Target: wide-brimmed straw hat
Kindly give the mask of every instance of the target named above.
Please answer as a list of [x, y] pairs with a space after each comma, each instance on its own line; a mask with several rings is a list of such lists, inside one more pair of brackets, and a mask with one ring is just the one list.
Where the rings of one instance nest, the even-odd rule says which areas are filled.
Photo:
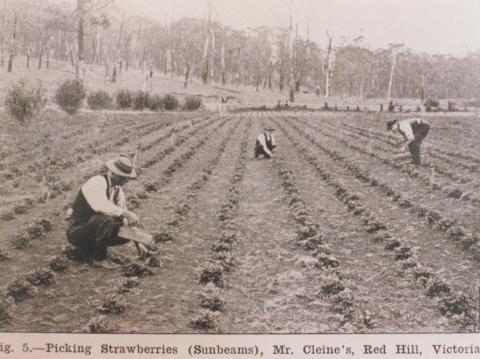
[[129, 156], [122, 154], [117, 157], [117, 158], [106, 161], [105, 165], [111, 172], [119, 176], [127, 178], [136, 178], [137, 174], [134, 168], [133, 162]]

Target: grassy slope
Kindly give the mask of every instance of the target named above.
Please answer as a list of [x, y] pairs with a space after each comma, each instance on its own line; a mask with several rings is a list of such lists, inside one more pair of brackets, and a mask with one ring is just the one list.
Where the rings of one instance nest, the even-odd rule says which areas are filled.
[[[280, 101], [283, 105], [288, 97], [288, 91], [261, 89], [257, 92], [253, 87], [229, 85], [224, 86], [220, 84], [213, 83], [203, 86], [198, 79], [193, 79], [187, 89], [183, 89], [184, 77], [171, 77], [155, 70], [152, 82], [152, 92], [162, 95], [169, 92], [174, 92], [178, 94], [189, 94], [202, 95], [205, 103], [219, 103], [219, 96], [236, 96], [232, 103], [251, 104], [268, 104], [273, 105]], [[32, 58], [30, 64], [30, 69], [26, 69], [26, 57], [16, 57], [14, 64], [14, 69], [12, 73], [8, 73], [5, 68], [0, 68], [0, 98], [3, 98], [5, 90], [10, 84], [22, 78], [27, 79], [31, 82], [41, 81], [42, 85], [48, 89], [50, 99], [52, 98], [55, 88], [64, 80], [74, 78], [74, 71], [70, 63], [51, 61], [50, 69], [46, 70], [44, 65], [43, 70], [38, 70], [38, 59]], [[127, 88], [131, 90], [142, 90], [146, 74], [132, 68], [118, 76], [116, 83], [106, 82], [104, 75], [105, 71], [103, 66], [86, 65], [84, 81], [88, 91], [96, 89], [103, 89], [111, 93], [123, 88]], [[328, 104], [333, 107], [336, 103], [340, 107], [350, 106], [353, 110], [358, 104], [361, 108], [368, 106], [377, 109], [382, 102], [386, 111], [387, 105], [386, 99], [372, 99], [364, 100], [357, 98], [329, 97]], [[323, 106], [326, 100], [311, 93], [302, 92], [296, 94], [296, 104]], [[404, 109], [413, 109], [419, 104], [419, 100], [399, 100], [395, 102], [403, 104]], [[446, 101], [442, 101], [441, 105], [446, 108]]]

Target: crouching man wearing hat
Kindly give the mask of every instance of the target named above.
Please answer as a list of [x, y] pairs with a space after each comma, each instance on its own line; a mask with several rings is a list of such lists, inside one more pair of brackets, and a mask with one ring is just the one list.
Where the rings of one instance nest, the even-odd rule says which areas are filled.
[[430, 129], [429, 123], [425, 120], [421, 118], [411, 118], [400, 121], [392, 120], [387, 122], [387, 131], [392, 130], [390, 131], [396, 132], [402, 135], [406, 142], [403, 145], [399, 150], [399, 152], [405, 152], [408, 147], [410, 154], [401, 153], [395, 156], [394, 155], [394, 160], [401, 160], [411, 158], [413, 163], [416, 165], [421, 165], [421, 157], [420, 150], [421, 144], [427, 135]]
[[108, 170], [107, 174], [93, 176], [80, 189], [71, 209], [70, 225], [67, 231], [67, 238], [70, 244], [80, 249], [87, 258], [92, 259], [98, 263], [107, 258], [107, 247], [125, 244], [129, 240], [117, 237], [121, 225], [135, 226], [139, 225], [139, 219], [137, 215], [126, 208], [126, 202], [124, 193], [121, 187], [130, 179], [134, 179], [137, 175], [131, 159], [125, 155], [120, 155], [115, 159], [110, 160], [105, 163]]
[[276, 146], [275, 141], [273, 134], [274, 128], [266, 128], [264, 132], [259, 135], [256, 140], [255, 151], [255, 158], [258, 158], [259, 154], [265, 156], [263, 157], [268, 159], [272, 158], [272, 152]]

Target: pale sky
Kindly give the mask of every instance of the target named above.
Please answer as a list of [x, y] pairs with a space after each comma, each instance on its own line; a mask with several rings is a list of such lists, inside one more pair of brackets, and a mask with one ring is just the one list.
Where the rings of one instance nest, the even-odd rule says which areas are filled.
[[[337, 45], [346, 43], [359, 36], [365, 37], [361, 45], [374, 49], [386, 46], [390, 43], [401, 43], [417, 52], [422, 52], [462, 56], [469, 52], [480, 50], [480, 0], [212, 0], [217, 10], [218, 20], [236, 29], [263, 26], [288, 26], [289, 3], [293, 3], [294, 22], [298, 22], [299, 34], [305, 38], [307, 21], [310, 20], [310, 35], [313, 40], [323, 46], [326, 39], [325, 30], [335, 33], [335, 41]], [[125, 0], [138, 13], [164, 22], [168, 19], [178, 19], [185, 16], [194, 17], [204, 17], [206, 13], [206, 0]]]

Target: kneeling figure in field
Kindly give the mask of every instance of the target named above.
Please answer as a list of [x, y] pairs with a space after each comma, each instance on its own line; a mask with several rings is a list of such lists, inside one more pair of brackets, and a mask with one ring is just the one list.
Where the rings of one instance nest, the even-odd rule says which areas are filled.
[[71, 208], [72, 212], [69, 219], [69, 226], [66, 233], [69, 243], [82, 250], [84, 256], [95, 261], [101, 261], [107, 258], [107, 247], [125, 244], [130, 240], [118, 237], [121, 225], [136, 226], [140, 224], [138, 216], [126, 208], [125, 195], [121, 186], [127, 183], [128, 179], [134, 179], [137, 175], [131, 159], [125, 155], [120, 155], [115, 159], [109, 160], [105, 164], [108, 170], [106, 174], [93, 176], [81, 187]]
[[270, 128], [266, 128], [264, 132], [259, 135], [256, 140], [255, 149], [255, 158], [258, 158], [262, 154], [264, 158], [271, 159], [273, 150], [276, 146], [275, 141], [273, 134], [274, 129]]
[[[400, 134], [406, 142], [402, 146], [399, 151], [400, 153], [394, 157], [395, 160], [412, 159], [412, 162], [416, 165], [420, 165], [421, 161], [420, 147], [422, 142], [427, 135], [430, 129], [430, 124], [425, 120], [421, 118], [411, 118], [399, 121], [393, 120], [387, 122], [387, 131], [391, 130], [392, 131]], [[404, 153], [408, 147], [410, 154]]]

